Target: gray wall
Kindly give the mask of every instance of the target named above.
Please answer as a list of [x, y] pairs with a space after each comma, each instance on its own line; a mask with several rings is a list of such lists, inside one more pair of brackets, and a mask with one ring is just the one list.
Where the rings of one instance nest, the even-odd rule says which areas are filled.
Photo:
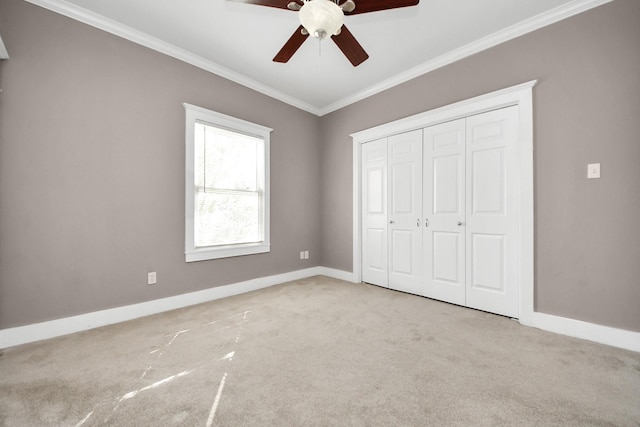
[[[0, 0], [0, 32], [12, 58], [0, 64], [0, 236], [0, 329], [164, 297], [244, 280], [319, 265], [352, 271], [352, 162], [350, 133], [533, 79], [541, 81], [535, 89], [535, 240], [536, 307], [539, 311], [640, 332], [640, 236], [636, 222], [640, 212], [640, 130], [640, 1], [618, 0], [481, 53], [323, 117], [316, 117], [193, 67], [19, 0]], [[272, 252], [268, 254], [186, 264], [183, 256], [184, 147], [182, 102], [187, 102], [272, 127]], [[602, 162], [602, 179], [586, 180], [586, 163]], [[158, 271], [158, 286], [146, 286], [146, 271]], [[299, 261], [298, 252], [309, 248], [312, 260]]]
[[[535, 302], [537, 311], [640, 332], [640, 161], [640, 2], [636, 0], [618, 0], [465, 59], [323, 117], [321, 131], [323, 143], [321, 196], [323, 241], [321, 262], [325, 266], [346, 270], [352, 270], [351, 218], [352, 212], [352, 158], [350, 133], [533, 79], [540, 80], [534, 91], [535, 255]], [[587, 163], [602, 164], [602, 179], [586, 180]]]
[[[109, 34], [19, 0], [1, 0], [0, 5], [0, 33], [12, 59], [0, 63], [0, 203], [0, 329], [114, 307], [319, 265], [319, 118], [194, 67]], [[271, 143], [271, 214], [272, 252], [267, 254], [185, 264], [184, 259], [184, 114], [182, 102], [191, 103], [273, 128]], [[158, 271], [158, 285], [146, 286], [146, 272]], [[310, 260], [299, 261], [299, 250], [310, 250]]]

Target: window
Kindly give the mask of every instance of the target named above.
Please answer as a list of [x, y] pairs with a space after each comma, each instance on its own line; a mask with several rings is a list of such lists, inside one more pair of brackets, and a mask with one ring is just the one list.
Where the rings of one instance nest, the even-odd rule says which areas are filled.
[[186, 120], [185, 257], [187, 262], [269, 252], [269, 140], [271, 129], [185, 103]]

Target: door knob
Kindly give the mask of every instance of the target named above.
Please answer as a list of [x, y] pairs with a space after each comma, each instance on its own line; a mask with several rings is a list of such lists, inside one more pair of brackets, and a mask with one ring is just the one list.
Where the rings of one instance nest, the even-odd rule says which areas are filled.
[[460, 226], [464, 225], [464, 223], [459, 221], [458, 220], [457, 225]]
[[390, 224], [394, 224], [396, 222], [394, 220], [390, 220], [389, 222]]

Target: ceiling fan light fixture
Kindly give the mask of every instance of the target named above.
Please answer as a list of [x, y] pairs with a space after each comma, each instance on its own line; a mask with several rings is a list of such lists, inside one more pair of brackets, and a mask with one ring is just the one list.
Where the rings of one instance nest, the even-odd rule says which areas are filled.
[[344, 21], [344, 14], [342, 9], [334, 2], [330, 0], [305, 0], [303, 5], [298, 12], [301, 25], [306, 29], [311, 36], [322, 39], [328, 36], [340, 34], [339, 33]]

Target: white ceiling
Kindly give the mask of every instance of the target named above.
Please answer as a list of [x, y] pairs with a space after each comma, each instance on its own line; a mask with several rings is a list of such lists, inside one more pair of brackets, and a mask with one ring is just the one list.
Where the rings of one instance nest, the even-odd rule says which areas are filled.
[[26, 0], [33, 3], [113, 33], [210, 71], [315, 114], [322, 115], [429, 71], [487, 48], [612, 0], [421, 0], [417, 6], [344, 17], [345, 24], [367, 52], [371, 58], [354, 68], [331, 40], [320, 41], [309, 38], [287, 64], [271, 62], [274, 56], [299, 25], [297, 12], [220, 0]]

